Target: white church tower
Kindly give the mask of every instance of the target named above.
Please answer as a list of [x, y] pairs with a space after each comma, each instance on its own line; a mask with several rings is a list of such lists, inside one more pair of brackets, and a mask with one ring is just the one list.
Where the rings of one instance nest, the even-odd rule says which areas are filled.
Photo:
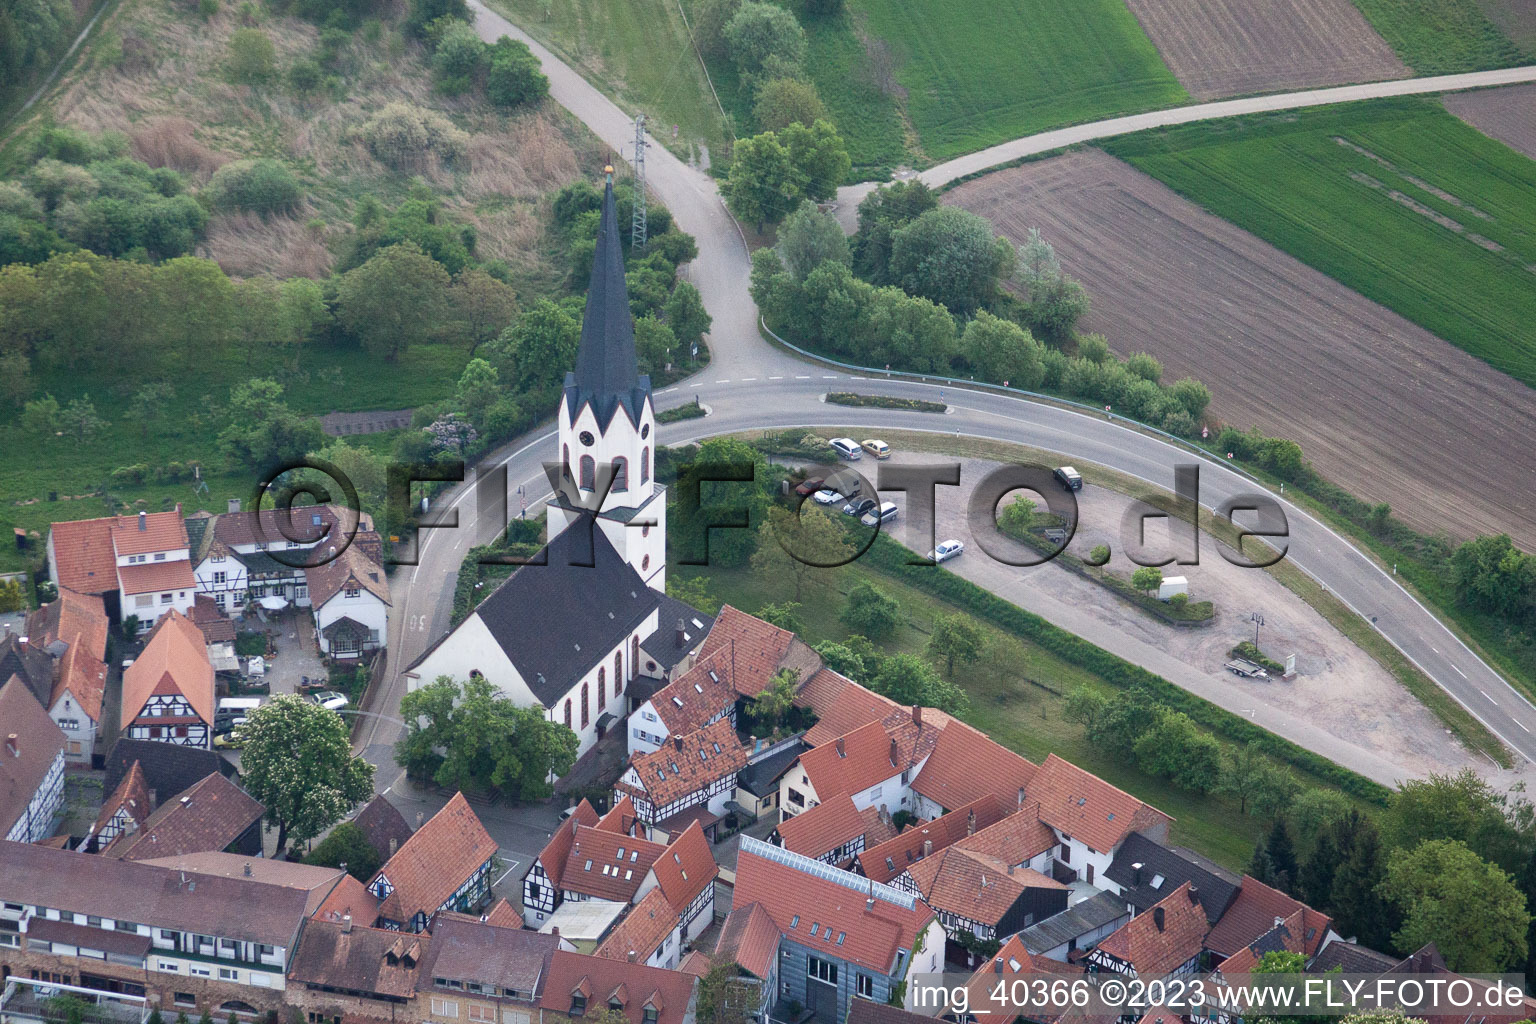
[[[610, 166], [603, 201], [601, 220], [575, 368], [567, 375], [559, 411], [559, 457], [565, 477], [578, 487], [582, 500], [590, 506], [606, 473], [603, 467], [612, 466], [613, 482], [601, 504], [596, 522], [613, 546], [651, 588], [665, 593], [666, 489], [654, 481], [655, 423], [649, 376], [639, 374], [631, 313], [629, 308]], [[548, 506], [548, 539], [552, 541], [581, 514], [558, 496]]]

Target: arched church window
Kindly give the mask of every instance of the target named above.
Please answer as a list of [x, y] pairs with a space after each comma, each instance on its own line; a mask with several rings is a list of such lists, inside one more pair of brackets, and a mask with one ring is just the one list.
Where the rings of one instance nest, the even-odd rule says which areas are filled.
[[583, 682], [581, 693], [581, 726], [583, 729], [587, 728], [590, 722], [590, 703], [589, 684]]
[[598, 701], [597, 706], [599, 711], [603, 710], [606, 705], [606, 669], [600, 668], [598, 673], [597, 684]]
[[595, 490], [595, 461], [591, 455], [582, 455], [580, 462], [580, 480], [579, 485], [582, 490]]
[[641, 476], [640, 480], [641, 484], [649, 482], [650, 478], [650, 448], [647, 446], [642, 449], [641, 472]]
[[642, 439], [648, 438], [650, 431], [650, 423], [644, 423], [641, 428], [641, 435]]
[[623, 678], [623, 659], [622, 650], [615, 653], [614, 660], [614, 693], [617, 696], [621, 689], [621, 681]]
[[614, 478], [611, 491], [616, 492], [624, 492], [628, 490], [627, 477], [627, 459], [621, 457], [615, 459], [613, 464], [614, 472]]
[[572, 700], [568, 697], [564, 704], [564, 725], [568, 728], [572, 728]]
[[642, 571], [648, 570], [650, 562], [650, 555], [646, 554], [642, 560]]

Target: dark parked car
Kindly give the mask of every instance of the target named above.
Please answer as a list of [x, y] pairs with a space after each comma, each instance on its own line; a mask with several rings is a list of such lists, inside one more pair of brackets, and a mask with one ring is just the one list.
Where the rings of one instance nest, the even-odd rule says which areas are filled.
[[876, 500], [872, 498], [864, 498], [851, 501], [843, 507], [844, 514], [851, 516], [861, 516], [875, 507], [877, 504]]

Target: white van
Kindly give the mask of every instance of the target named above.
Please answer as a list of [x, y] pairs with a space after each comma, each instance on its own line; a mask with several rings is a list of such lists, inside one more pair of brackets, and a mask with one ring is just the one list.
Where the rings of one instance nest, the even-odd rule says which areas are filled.
[[849, 461], [858, 461], [861, 457], [862, 449], [859, 443], [849, 438], [833, 438], [830, 442], [831, 446], [838, 455]]
[[253, 710], [263, 704], [263, 699], [258, 697], [228, 697], [219, 700], [215, 713], [214, 731], [226, 731], [243, 722]]

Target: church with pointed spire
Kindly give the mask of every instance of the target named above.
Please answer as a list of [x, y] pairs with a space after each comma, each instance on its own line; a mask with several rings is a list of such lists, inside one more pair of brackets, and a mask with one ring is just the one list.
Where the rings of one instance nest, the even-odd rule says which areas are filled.
[[666, 523], [666, 489], [653, 480], [654, 414], [649, 376], [639, 374], [635, 338], [624, 273], [622, 240], [618, 229], [611, 168], [608, 169], [595, 255], [574, 372], [568, 372], [558, 412], [561, 474], [577, 488], [577, 501], [558, 495], [548, 510], [548, 536], [551, 541], [598, 502], [597, 524], [612, 545], [652, 589], [665, 591]]
[[685, 666], [708, 632], [714, 619], [665, 594], [666, 489], [654, 480], [655, 418], [649, 378], [639, 373], [610, 166], [575, 369], [567, 374], [557, 413], [559, 486], [547, 506], [547, 542], [539, 557], [518, 569], [480, 602], [473, 612], [404, 671], [411, 691], [445, 676], [460, 680], [483, 677], [519, 706], [541, 706], [549, 719], [569, 726], [578, 736], [578, 757], [589, 752], [609, 729], [623, 729], [629, 713]]

